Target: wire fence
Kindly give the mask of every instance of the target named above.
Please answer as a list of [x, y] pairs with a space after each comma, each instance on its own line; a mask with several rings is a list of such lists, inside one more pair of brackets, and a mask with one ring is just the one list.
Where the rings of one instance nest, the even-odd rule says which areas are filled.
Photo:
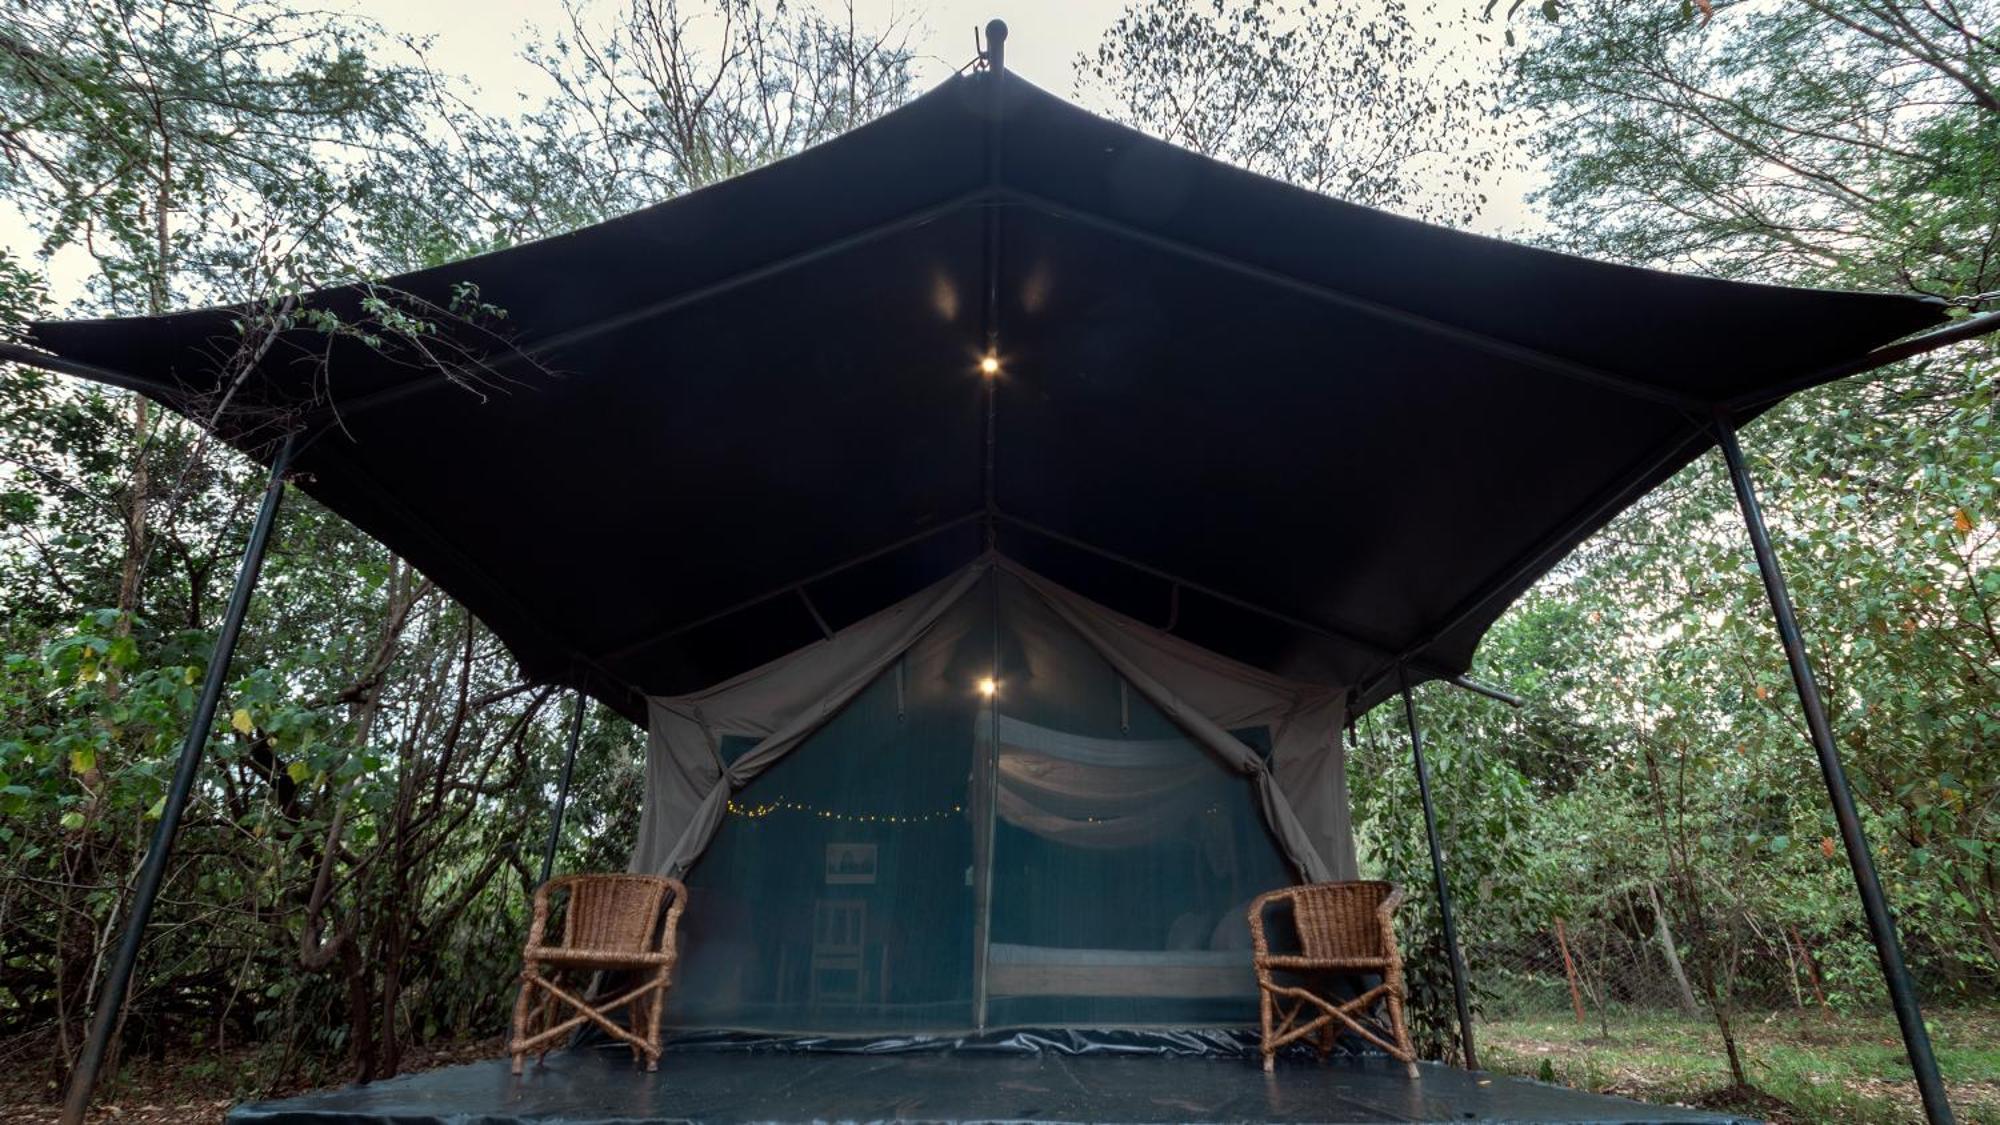
[[[1679, 1015], [1698, 1020], [1709, 1019], [1709, 992], [1696, 965], [1691, 965], [1683, 942], [1656, 912], [1650, 917], [1570, 921], [1553, 917], [1545, 929], [1515, 936], [1503, 942], [1473, 943], [1467, 957], [1480, 967], [1481, 1015], [1491, 1021], [1570, 1015], [1578, 1024], [1607, 1025], [1626, 1014]], [[1824, 1007], [1829, 1003], [1817, 959], [1799, 935], [1765, 933], [1734, 943], [1729, 959], [1734, 971], [1716, 985], [1733, 1008], [1749, 1010]]]

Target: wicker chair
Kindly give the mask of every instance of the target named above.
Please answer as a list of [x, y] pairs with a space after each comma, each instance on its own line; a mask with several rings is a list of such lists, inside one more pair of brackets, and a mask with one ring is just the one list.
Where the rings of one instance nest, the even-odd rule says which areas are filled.
[[[1394, 935], [1392, 914], [1403, 898], [1401, 889], [1385, 881], [1312, 884], [1281, 889], [1257, 897], [1249, 907], [1248, 918], [1253, 939], [1254, 965], [1260, 990], [1264, 1070], [1273, 1071], [1276, 1052], [1287, 1044], [1317, 1036], [1321, 1057], [1326, 1057], [1344, 1026], [1404, 1064], [1411, 1079], [1419, 1074], [1404, 1015], [1405, 993], [1401, 959]], [[1267, 906], [1289, 904], [1298, 952], [1272, 953], [1263, 918]], [[1380, 974], [1381, 982], [1348, 999], [1327, 995], [1327, 983], [1362, 974]], [[1377, 1004], [1386, 1001], [1388, 1028], [1372, 1027], [1365, 1022]]]
[[[552, 879], [537, 889], [511, 1035], [512, 1074], [521, 1075], [527, 1054], [545, 1055], [552, 1045], [588, 1021], [627, 1046], [648, 1071], [657, 1070], [661, 1011], [677, 959], [677, 929], [688, 891], [680, 881], [655, 875], [581, 874]], [[618, 995], [602, 1001], [587, 998], [588, 976], [601, 971], [629, 973]], [[560, 944], [545, 944], [545, 930], [554, 894], [568, 892]], [[618, 1025], [608, 1013], [627, 1007], [630, 1028]], [[558, 1002], [576, 1013], [557, 1020]], [[564, 973], [585, 977], [583, 981], [562, 981]]]

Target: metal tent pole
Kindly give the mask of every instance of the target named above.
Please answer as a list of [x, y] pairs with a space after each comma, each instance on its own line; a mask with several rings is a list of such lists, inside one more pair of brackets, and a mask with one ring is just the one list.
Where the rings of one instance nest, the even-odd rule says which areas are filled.
[[1464, 962], [1461, 953], [1446, 875], [1420, 730], [1406, 666], [1398, 664], [1398, 676], [1411, 743], [1444, 937], [1447, 946], [1464, 1062], [1467, 1070], [1479, 1070], [1472, 1025]]
[[1894, 923], [1879, 880], [1796, 619], [1794, 609], [1733, 427], [1725, 416], [1717, 419], [1715, 429], [1747, 529], [1839, 828], [1929, 1122], [1950, 1124], [1953, 1118]]
[[127, 990], [179, 828], [204, 752], [243, 622], [283, 496], [284, 479], [295, 450], [297, 434], [287, 434], [272, 463], [266, 490], [250, 533], [221, 626], [208, 663], [202, 688], [153, 837], [140, 871], [129, 916], [100, 995], [84, 1049], [72, 1071], [60, 1120], [63, 1125], [82, 1125], [111, 1036], [118, 1025]]
[[539, 883], [547, 883], [550, 878], [566, 810], [567, 797], [571, 784], [588, 702], [587, 698], [580, 689], [575, 693], [574, 712], [568, 740], [566, 757], [560, 780], [547, 843], [541, 867]]

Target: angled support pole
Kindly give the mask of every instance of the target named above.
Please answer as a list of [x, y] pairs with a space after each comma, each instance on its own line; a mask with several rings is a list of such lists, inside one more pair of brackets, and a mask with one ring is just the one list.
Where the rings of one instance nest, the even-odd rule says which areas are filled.
[[566, 811], [567, 797], [571, 784], [588, 702], [587, 698], [580, 689], [575, 694], [573, 715], [568, 738], [566, 757], [560, 780], [548, 839], [543, 858], [538, 885], [549, 881]]
[[119, 1025], [129, 985], [146, 930], [204, 753], [241, 629], [282, 500], [286, 475], [298, 442], [296, 432], [286, 436], [273, 461], [266, 489], [243, 555], [219, 633], [213, 647], [198, 700], [153, 837], [139, 874], [129, 917], [100, 992], [85, 1046], [71, 1075], [60, 1120], [63, 1125], [82, 1125], [112, 1034]]
[[1407, 669], [1399, 663], [1397, 671], [1411, 743], [1444, 938], [1447, 947], [1464, 1064], [1467, 1070], [1479, 1070], [1470, 1010], [1465, 967], [1458, 938], [1420, 731]]
[[1928, 1121], [1935, 1125], [1948, 1125], [1954, 1120], [1893, 920], [1879, 880], [1796, 619], [1794, 610], [1734, 428], [1726, 416], [1718, 416], [1714, 427], [1751, 540], [1755, 556], [1840, 831]]

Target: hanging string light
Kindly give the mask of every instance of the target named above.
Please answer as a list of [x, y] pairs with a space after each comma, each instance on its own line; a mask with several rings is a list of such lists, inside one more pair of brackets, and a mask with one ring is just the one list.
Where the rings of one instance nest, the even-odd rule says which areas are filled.
[[798, 813], [840, 822], [897, 825], [925, 824], [952, 819], [963, 815], [963, 804], [954, 804], [949, 807], [922, 813], [898, 813], [852, 812], [818, 807], [808, 802], [795, 801], [779, 795], [768, 802], [754, 803], [729, 800], [726, 811], [732, 815], [756, 821], [780, 812]]

